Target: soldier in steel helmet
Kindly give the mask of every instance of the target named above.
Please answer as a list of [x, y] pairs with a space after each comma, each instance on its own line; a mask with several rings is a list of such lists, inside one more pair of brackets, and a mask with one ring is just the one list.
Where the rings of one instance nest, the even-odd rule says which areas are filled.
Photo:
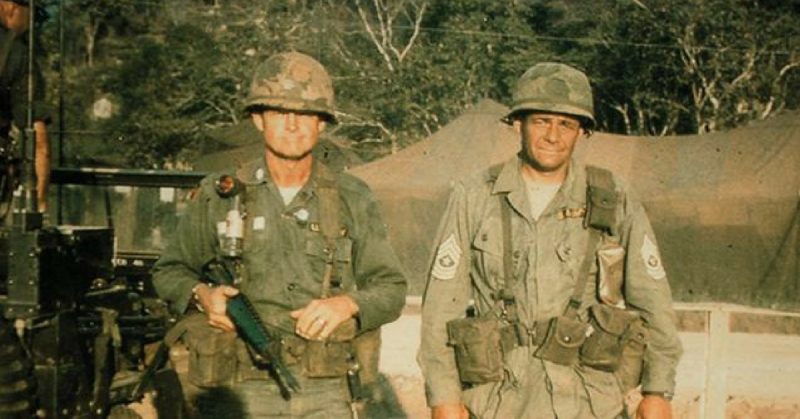
[[577, 163], [572, 156], [577, 141], [588, 136], [595, 124], [590, 83], [583, 72], [561, 63], [539, 63], [523, 73], [515, 88], [511, 112], [504, 118], [520, 136], [521, 150], [517, 157], [456, 184], [442, 220], [423, 301], [421, 346], [418, 357], [426, 382], [426, 394], [434, 418], [627, 418], [624, 400], [627, 391], [638, 388], [644, 396], [636, 411], [636, 418], [670, 418], [676, 368], [682, 349], [677, 336], [669, 286], [653, 232], [644, 210], [610, 171]]
[[[28, 47], [24, 34], [28, 31], [31, 11], [28, 0], [0, 0], [0, 155], [2, 176], [9, 174], [12, 159], [12, 132], [26, 129], [27, 123], [28, 99]], [[46, 123], [50, 120], [44, 101], [45, 84], [37, 62], [34, 60], [32, 123], [35, 134], [36, 153], [34, 157], [38, 204], [39, 211], [47, 211], [47, 196], [50, 174], [50, 149]], [[2, 186], [0, 193], [0, 202], [10, 198], [8, 186]], [[12, 182], [4, 182], [3, 185], [12, 185]]]
[[[310, 154], [326, 125], [336, 123], [333, 82], [321, 64], [304, 53], [290, 52], [272, 56], [256, 68], [245, 107], [264, 140], [264, 153], [235, 171], [236, 176], [245, 186], [243, 201], [243, 279], [238, 287], [212, 285], [201, 280], [201, 266], [219, 252], [218, 228], [225, 228], [227, 206], [214, 190], [215, 174], [202, 181], [199, 190], [182, 217], [174, 237], [153, 270], [156, 289], [176, 312], [203, 311], [202, 322], [189, 328], [184, 339], [190, 351], [189, 381], [202, 389], [196, 403], [202, 417], [351, 417], [353, 381], [346, 378], [357, 362], [363, 362], [359, 341], [375, 342], [377, 328], [397, 318], [405, 302], [406, 281], [397, 258], [387, 241], [386, 231], [375, 199], [365, 183], [347, 174], [333, 172]], [[235, 328], [225, 310], [228, 299], [240, 292], [248, 296], [264, 324], [279, 337], [281, 358], [299, 382], [301, 389], [287, 400], [272, 377], [258, 365], [235, 334]], [[377, 344], [369, 347], [365, 358], [377, 359]]]

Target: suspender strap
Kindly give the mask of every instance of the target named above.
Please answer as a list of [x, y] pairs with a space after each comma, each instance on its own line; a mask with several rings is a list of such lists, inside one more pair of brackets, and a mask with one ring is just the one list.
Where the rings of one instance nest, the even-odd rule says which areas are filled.
[[498, 194], [501, 219], [501, 224], [503, 240], [503, 246], [502, 250], [503, 256], [503, 272], [499, 283], [500, 293], [497, 297], [498, 301], [502, 306], [502, 311], [508, 320], [513, 321], [518, 319], [517, 315], [515, 297], [509, 284], [515, 280], [512, 259], [512, 238], [511, 215], [511, 207], [508, 201], [507, 194]]
[[318, 165], [319, 172], [319, 176], [317, 180], [319, 200], [319, 209], [320, 229], [326, 241], [326, 253], [327, 257], [325, 270], [323, 276], [321, 297], [326, 298], [330, 296], [330, 291], [332, 286], [339, 287], [339, 279], [336, 269], [336, 241], [341, 233], [341, 228], [339, 222], [339, 194], [334, 175], [323, 165]]
[[604, 233], [613, 234], [616, 228], [616, 209], [618, 202], [615, 184], [612, 173], [605, 169], [593, 166], [586, 166], [587, 180], [587, 211], [584, 222], [589, 229], [589, 236], [583, 262], [579, 272], [579, 276], [564, 315], [575, 317], [582, 302], [582, 297], [589, 279], [589, 275], [592, 265], [596, 263], [596, 249]]
[[502, 284], [504, 289], [513, 278], [512, 247], [511, 209], [506, 194], [499, 194], [502, 230], [503, 242], [502, 253], [503, 251], [503, 275], [504, 283]]
[[593, 228], [589, 230], [589, 237], [587, 241], [587, 246], [577, 280], [572, 294], [570, 297], [569, 302], [565, 311], [565, 316], [570, 317], [575, 317], [582, 302], [582, 297], [589, 279], [589, 274], [592, 266], [596, 261], [596, 249], [600, 241], [602, 234], [600, 230]]

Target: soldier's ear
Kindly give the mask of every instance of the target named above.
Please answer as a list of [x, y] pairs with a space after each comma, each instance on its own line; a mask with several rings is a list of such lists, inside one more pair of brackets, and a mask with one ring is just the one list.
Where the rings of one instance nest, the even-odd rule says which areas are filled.
[[251, 119], [253, 123], [258, 130], [262, 132], [264, 131], [264, 122], [265, 122], [262, 114], [257, 112], [252, 112], [251, 115]]
[[325, 129], [327, 125], [326, 121], [324, 119], [320, 118], [318, 124], [318, 132], [323, 132]]
[[520, 118], [514, 118], [512, 121], [512, 126], [517, 134], [521, 134], [521, 132], [522, 122]]

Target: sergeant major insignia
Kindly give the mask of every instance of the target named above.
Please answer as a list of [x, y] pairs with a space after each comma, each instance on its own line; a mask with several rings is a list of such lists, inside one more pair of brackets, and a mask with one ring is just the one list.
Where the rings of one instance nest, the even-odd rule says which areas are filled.
[[453, 234], [451, 234], [448, 238], [439, 245], [435, 258], [434, 264], [431, 273], [432, 276], [438, 279], [447, 280], [452, 279], [456, 273], [462, 252]]
[[657, 280], [662, 279], [667, 276], [662, 263], [657, 246], [646, 234], [641, 249], [641, 256], [645, 265], [648, 274], [653, 278]]

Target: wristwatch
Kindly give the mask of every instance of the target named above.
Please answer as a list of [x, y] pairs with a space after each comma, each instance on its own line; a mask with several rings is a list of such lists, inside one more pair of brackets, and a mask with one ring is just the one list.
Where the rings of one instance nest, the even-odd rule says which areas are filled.
[[674, 395], [672, 392], [666, 391], [643, 391], [640, 393], [644, 396], [657, 396], [663, 398], [668, 401], [672, 400]]

